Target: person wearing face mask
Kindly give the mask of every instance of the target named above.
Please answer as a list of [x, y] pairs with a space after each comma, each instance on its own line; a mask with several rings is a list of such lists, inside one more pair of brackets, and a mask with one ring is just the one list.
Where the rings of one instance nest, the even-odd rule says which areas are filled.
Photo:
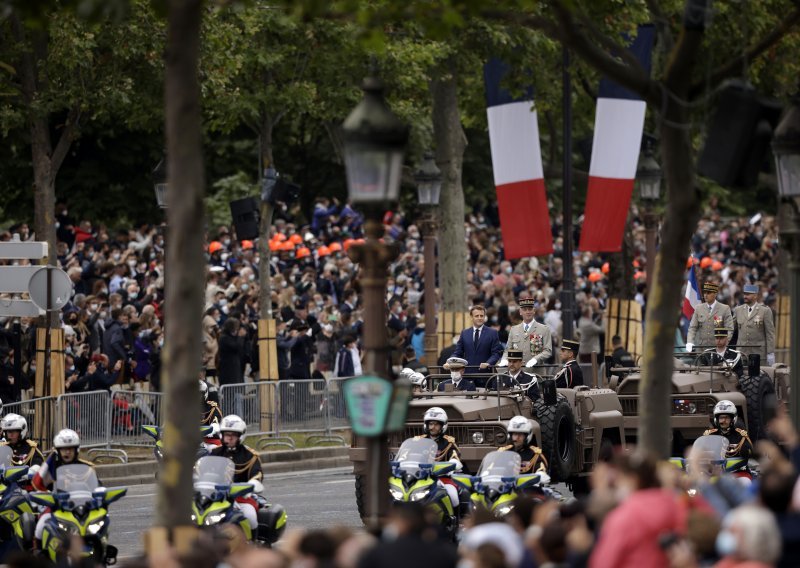
[[760, 506], [752, 504], [738, 507], [727, 514], [723, 520], [722, 527], [717, 536], [715, 545], [717, 552], [722, 558], [714, 568], [768, 568], [776, 565], [781, 556], [782, 547], [780, 530], [773, 514], [768, 510]]
[[447, 360], [447, 366], [450, 371], [450, 379], [440, 382], [437, 389], [440, 393], [448, 390], [448, 385], [452, 386], [452, 390], [469, 392], [476, 391], [476, 386], [472, 379], [464, 377], [464, 372], [467, 362], [465, 359], [458, 357], [452, 357]]

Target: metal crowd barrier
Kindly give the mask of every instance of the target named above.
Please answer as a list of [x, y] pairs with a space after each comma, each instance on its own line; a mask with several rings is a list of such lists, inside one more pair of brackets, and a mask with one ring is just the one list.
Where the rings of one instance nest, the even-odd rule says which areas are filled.
[[[121, 390], [112, 392], [110, 401], [109, 445], [144, 446], [150, 446], [154, 444], [154, 440], [143, 432], [142, 425], [149, 424], [162, 425], [165, 406], [164, 393], [154, 392], [126, 391]], [[198, 409], [198, 424], [200, 413]]]
[[36, 442], [40, 449], [45, 450], [51, 447], [53, 438], [57, 427], [56, 420], [56, 397], [43, 397], [4, 405], [3, 410], [4, 416], [13, 413], [18, 414], [26, 419], [29, 431], [28, 438]]
[[58, 419], [58, 428], [68, 428], [77, 432], [81, 440], [81, 446], [85, 448], [108, 446], [110, 442], [109, 436], [110, 402], [108, 391], [101, 390], [82, 393], [69, 393], [58, 396], [56, 404]]

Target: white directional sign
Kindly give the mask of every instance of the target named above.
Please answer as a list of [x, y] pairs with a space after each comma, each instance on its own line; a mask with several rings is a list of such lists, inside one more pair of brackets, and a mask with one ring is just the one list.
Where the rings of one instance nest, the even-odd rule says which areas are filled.
[[31, 265], [29, 266], [4, 266], [0, 267], [0, 293], [17, 293], [28, 292], [28, 287], [30, 280], [34, 273], [42, 269], [42, 265]]
[[0, 259], [7, 259], [11, 260], [22, 259], [41, 259], [48, 256], [48, 242], [26, 241], [4, 241], [0, 243]]
[[0, 298], [0, 316], [9, 317], [37, 317], [45, 314], [45, 310], [38, 308], [33, 302], [29, 300]]

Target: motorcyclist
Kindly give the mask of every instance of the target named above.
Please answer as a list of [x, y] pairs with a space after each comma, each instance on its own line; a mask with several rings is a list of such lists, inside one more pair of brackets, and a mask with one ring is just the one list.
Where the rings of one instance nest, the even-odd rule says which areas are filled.
[[[263, 490], [262, 480], [263, 476], [261, 462], [255, 451], [243, 444], [242, 440], [246, 433], [246, 424], [242, 418], [232, 414], [224, 417], [220, 424], [220, 431], [222, 435], [222, 445], [211, 451], [211, 456], [221, 456], [232, 460], [235, 466], [233, 483], [249, 483], [253, 486], [255, 495], [259, 495]], [[258, 525], [257, 511], [259, 507], [259, 501], [253, 496], [247, 496], [236, 499], [235, 506], [240, 509], [247, 519], [254, 534], [258, 531]]]
[[519, 454], [521, 459], [520, 474], [536, 473], [540, 475], [541, 482], [545, 484], [550, 482], [550, 477], [547, 472], [547, 461], [541, 449], [531, 444], [533, 435], [533, 431], [528, 419], [523, 416], [515, 416], [509, 420], [506, 430], [508, 433], [512, 443], [497, 449], [501, 451], [513, 451]]
[[[454, 437], [446, 435], [448, 417], [445, 411], [440, 407], [431, 407], [424, 414], [423, 421], [425, 434], [416, 439], [428, 438], [436, 442], [438, 450], [436, 461], [449, 461], [456, 464], [456, 471], [463, 470], [463, 465], [460, 459], [460, 451]], [[438, 481], [448, 493], [454, 510], [458, 511], [460, 500], [458, 494], [458, 489], [452, 479], [440, 477]]]
[[5, 445], [9, 446], [12, 450], [13, 454], [13, 461], [15, 465], [26, 465], [32, 468], [36, 465], [36, 469], [43, 464], [44, 460], [43, 454], [38, 448], [36, 442], [27, 439], [28, 431], [28, 427], [26, 419], [18, 414], [10, 413], [4, 417], [0, 423], [0, 427], [3, 431], [6, 439]]
[[419, 394], [427, 392], [427, 382], [425, 376], [421, 373], [417, 372], [413, 372], [409, 377], [412, 384], [412, 393]]
[[738, 414], [735, 406], [730, 400], [721, 400], [715, 406], [713, 412], [713, 418], [712, 422], [714, 427], [705, 431], [703, 435], [720, 435], [725, 437], [729, 443], [729, 447], [727, 453], [727, 457], [739, 457], [746, 461], [752, 456], [753, 446], [746, 430], [739, 428], [735, 426]]
[[[58, 468], [65, 465], [82, 464], [94, 467], [92, 463], [79, 458], [80, 444], [79, 435], [72, 429], [63, 429], [55, 435], [53, 446], [54, 450], [33, 478], [32, 485], [38, 491], [50, 491], [55, 483]], [[41, 515], [35, 529], [35, 538], [37, 543], [41, 543], [44, 527], [51, 514], [48, 510]]]
[[201, 425], [213, 426], [212, 434], [204, 438], [203, 443], [209, 452], [222, 444], [219, 435], [219, 425], [223, 417], [217, 401], [209, 400], [209, 388], [208, 384], [204, 379], [199, 379], [199, 387], [203, 398], [202, 402], [201, 417]]

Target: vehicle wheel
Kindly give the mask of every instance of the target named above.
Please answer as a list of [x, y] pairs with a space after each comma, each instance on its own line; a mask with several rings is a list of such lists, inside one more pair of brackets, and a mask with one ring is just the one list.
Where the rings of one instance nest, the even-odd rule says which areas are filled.
[[534, 407], [540, 424], [542, 439], [542, 450], [548, 462], [550, 476], [554, 482], [567, 480], [571, 473], [575, 456], [575, 424], [570, 405], [564, 396], [560, 394], [555, 405], [549, 406], [538, 400]]
[[367, 489], [366, 475], [357, 474], [355, 477], [355, 492], [357, 508], [360, 517], [363, 522], [366, 518], [366, 499], [365, 497]]
[[740, 380], [740, 389], [746, 397], [747, 409], [747, 429], [750, 439], [755, 442], [766, 437], [766, 424], [762, 424], [762, 418], [768, 414], [767, 409], [776, 406], [777, 402], [775, 389], [771, 379], [767, 374], [763, 373], [756, 377], [747, 377]]

